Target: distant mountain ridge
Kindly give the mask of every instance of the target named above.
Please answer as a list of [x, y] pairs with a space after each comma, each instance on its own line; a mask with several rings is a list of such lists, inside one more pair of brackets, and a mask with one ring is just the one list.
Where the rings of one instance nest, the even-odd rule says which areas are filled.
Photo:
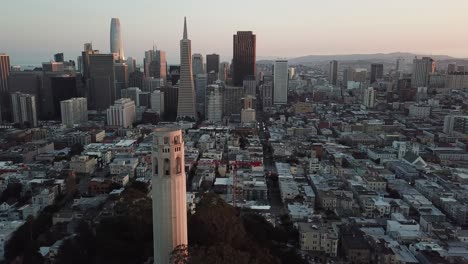
[[[394, 64], [398, 58], [403, 58], [406, 63], [411, 63], [414, 58], [416, 57], [420, 58], [424, 56], [430, 57], [437, 61], [448, 61], [446, 60], [461, 61], [468, 60], [468, 58], [456, 58], [451, 56], [445, 55], [440, 55], [420, 54], [405, 52], [396, 52], [392, 53], [384, 53], [362, 54], [348, 54], [326, 55], [310, 55], [293, 58], [288, 59], [289, 64], [318, 64], [327, 63], [332, 60], [344, 62], [363, 61], [388, 64]], [[270, 63], [274, 62], [274, 60], [259, 60], [258, 63]]]

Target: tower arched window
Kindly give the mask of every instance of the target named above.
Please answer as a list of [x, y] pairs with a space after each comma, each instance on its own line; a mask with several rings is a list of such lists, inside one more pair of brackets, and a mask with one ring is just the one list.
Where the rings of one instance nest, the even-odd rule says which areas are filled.
[[170, 175], [170, 160], [166, 158], [165, 160], [164, 158], [164, 168], [163, 166], [164, 171], [164, 175]]
[[176, 173], [181, 173], [182, 169], [181, 159], [182, 158], [178, 157], [176, 159]]
[[158, 160], [156, 157], [153, 161], [154, 174], [157, 175], [159, 173], [158, 168]]

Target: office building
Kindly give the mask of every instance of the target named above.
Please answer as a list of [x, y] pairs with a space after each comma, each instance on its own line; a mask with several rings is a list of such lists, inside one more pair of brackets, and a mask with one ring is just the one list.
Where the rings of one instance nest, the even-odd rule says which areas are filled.
[[447, 134], [452, 135], [456, 133], [459, 133], [464, 135], [468, 134], [468, 116], [454, 115], [449, 115], [444, 118], [444, 125], [443, 132]]
[[405, 62], [404, 58], [398, 58], [396, 62], [396, 71], [398, 72], [402, 72], [404, 71], [405, 63]]
[[243, 124], [247, 124], [256, 122], [256, 112], [254, 109], [250, 108], [246, 109], [242, 109], [241, 114], [241, 123]]
[[8, 55], [1, 53], [0, 54], [0, 122], [4, 119], [10, 119], [11, 113], [10, 109], [11, 109], [10, 105], [11, 103], [9, 99], [10, 95], [9, 97], [8, 91], [9, 93], [8, 84], [8, 78], [10, 74], [10, 59]]
[[92, 55], [99, 54], [99, 51], [97, 50], [93, 50], [92, 45], [91, 43], [85, 43], [84, 46], [84, 50], [82, 53], [81, 59], [82, 61], [82, 70], [81, 72], [83, 76], [83, 79], [87, 81], [90, 77], [90, 56]]
[[212, 73], [212, 72], [218, 75], [220, 71], [220, 58], [218, 54], [207, 54], [206, 57], [206, 72], [208, 73]]
[[265, 75], [263, 79], [263, 83], [260, 88], [260, 91], [262, 99], [262, 103], [263, 111], [266, 112], [270, 111], [273, 106], [273, 76], [269, 75]]
[[152, 176], [153, 223], [154, 255], [154, 263], [171, 263], [170, 258], [172, 252], [178, 245], [187, 245], [187, 207], [184, 144], [181, 128], [169, 127], [161, 127], [154, 130], [153, 141], [152, 166], [153, 169]]
[[274, 82], [274, 91], [273, 96], [275, 105], [283, 105], [287, 104], [288, 84], [288, 61], [286, 60], [276, 60], [274, 66], [273, 74]]
[[95, 110], [102, 111], [109, 108], [116, 98], [115, 79], [115, 74], [114, 59], [112, 54], [93, 54], [89, 56], [89, 77], [90, 75], [88, 97], [89, 101], [90, 109]]
[[144, 77], [144, 73], [140, 71], [141, 70], [137, 68], [136, 70], [130, 73], [129, 71], [129, 82], [128, 86], [131, 87], [137, 87], [141, 89], [143, 89]]
[[161, 50], [157, 50], [153, 48], [153, 50], [150, 50], [145, 52], [144, 64], [144, 71], [145, 75], [148, 79], [150, 77], [156, 78], [160, 78], [165, 80], [167, 76], [167, 65], [166, 54], [165, 52]]
[[109, 126], [117, 126], [125, 128], [130, 128], [136, 119], [136, 107], [134, 101], [128, 98], [122, 98], [115, 101], [114, 105], [110, 106], [107, 110], [107, 121]]
[[214, 123], [218, 123], [222, 122], [223, 112], [223, 106], [222, 102], [223, 102], [221, 87], [217, 84], [213, 84], [206, 87], [206, 120]]
[[242, 107], [241, 100], [244, 96], [244, 88], [242, 87], [238, 87], [226, 86], [224, 90], [223, 97], [223, 105], [224, 103], [223, 109], [224, 115], [229, 118], [232, 116], [236, 116], [240, 118], [241, 111]]
[[178, 86], [173, 86], [175, 87], [162, 87], [160, 91], [164, 93], [164, 115], [163, 117], [165, 121], [175, 121], [177, 117], [178, 101], [179, 94], [179, 90]]
[[195, 99], [195, 94], [192, 69], [191, 42], [188, 38], [186, 18], [184, 18], [184, 29], [183, 38], [180, 42], [180, 58], [181, 62], [180, 71], [180, 76], [179, 93], [178, 100], [177, 117], [180, 118], [187, 117], [192, 118], [196, 118]]
[[192, 59], [192, 72], [194, 76], [205, 73], [204, 66], [203, 55], [199, 54], [193, 54]]
[[334, 60], [331, 60], [329, 66], [329, 79], [328, 77], [329, 84], [336, 86], [337, 85], [338, 73], [338, 61]]
[[14, 123], [15, 123], [32, 127], [37, 127], [37, 116], [36, 99], [34, 95], [18, 93], [12, 93], [11, 95], [13, 118]]
[[199, 74], [195, 76], [196, 101], [196, 107], [197, 115], [200, 117], [204, 117], [206, 116], [205, 112], [206, 94], [206, 88], [208, 84], [207, 81], [207, 74]]
[[136, 63], [136, 59], [132, 57], [128, 57], [126, 61], [126, 63], [128, 67], [128, 73], [130, 74], [137, 70]]
[[375, 91], [373, 87], [369, 87], [365, 89], [364, 88], [363, 99], [363, 105], [367, 107], [365, 108], [373, 108], [375, 105], [375, 98], [376, 96]]
[[44, 72], [42, 78], [42, 83], [40, 89], [40, 96], [38, 101], [40, 112], [40, 118], [44, 120], [60, 120], [61, 117], [60, 110], [61, 109], [60, 102], [71, 98], [78, 97], [77, 80], [75, 74], [65, 74], [62, 72]]
[[121, 98], [121, 90], [126, 89], [128, 86], [129, 75], [128, 70], [128, 65], [125, 63], [114, 63], [115, 81], [115, 90], [116, 98]]
[[381, 80], [383, 77], [383, 64], [380, 64], [374, 63], [372, 64], [371, 65], [371, 71], [370, 82], [371, 84], [377, 81], [377, 80]]
[[149, 92], [139, 92], [138, 95], [138, 102], [137, 106], [141, 108], [143, 107], [146, 109], [150, 109], [151, 107], [151, 93]]
[[248, 77], [247, 79], [243, 81], [243, 85], [245, 93], [245, 95], [257, 96], [256, 95], [256, 91], [257, 81], [252, 77]]
[[164, 114], [164, 110], [165, 106], [164, 101], [164, 92], [159, 91], [155, 91], [151, 93], [151, 109], [159, 114], [161, 118]]
[[121, 33], [121, 27], [119, 18], [112, 18], [111, 20], [110, 35], [110, 53], [114, 54], [114, 59], [120, 61], [124, 61], [125, 59], [123, 47], [123, 45]]
[[140, 106], [140, 102], [139, 101], [140, 97], [139, 96], [142, 91], [139, 88], [135, 87], [130, 87], [126, 89], [123, 89], [121, 92], [121, 98], [128, 98], [135, 102], [136, 107]]
[[232, 67], [233, 71], [233, 82], [234, 86], [242, 86], [244, 81], [247, 77], [252, 76], [255, 78], [256, 72], [256, 35], [253, 34], [252, 31], [238, 31], [233, 37], [233, 63]]
[[230, 64], [227, 62], [222, 62], [221, 64], [220, 62], [219, 70], [218, 79], [224, 82], [226, 82], [228, 78], [230, 70]]
[[78, 125], [84, 122], [88, 121], [87, 104], [87, 98], [70, 98], [72, 99], [65, 100], [60, 102], [61, 108], [61, 116], [62, 124], [70, 128], [74, 126], [74, 125]]
[[456, 72], [456, 64], [448, 64], [447, 69], [447, 74], [452, 74]]
[[419, 87], [428, 87], [429, 83], [430, 74], [435, 72], [435, 62], [432, 58], [428, 57], [424, 57], [421, 59], [417, 59], [416, 57], [413, 61], [413, 70], [411, 82], [412, 87], [416, 88]]
[[62, 62], [63, 64], [64, 60], [64, 54], [62, 53], [58, 53], [54, 55], [54, 61], [57, 62]]

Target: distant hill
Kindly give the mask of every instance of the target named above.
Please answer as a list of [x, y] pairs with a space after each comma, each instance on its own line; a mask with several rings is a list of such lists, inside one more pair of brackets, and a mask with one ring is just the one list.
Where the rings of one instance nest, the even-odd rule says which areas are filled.
[[289, 62], [291, 64], [318, 64], [332, 60], [337, 60], [343, 62], [362, 61], [384, 63], [394, 63], [399, 58], [403, 58], [407, 63], [411, 61], [416, 57], [430, 56], [437, 61], [440, 60], [455, 60], [456, 58], [450, 56], [444, 55], [431, 55], [408, 53], [398, 52], [394, 53], [358, 54], [332, 55], [311, 55], [290, 59]]

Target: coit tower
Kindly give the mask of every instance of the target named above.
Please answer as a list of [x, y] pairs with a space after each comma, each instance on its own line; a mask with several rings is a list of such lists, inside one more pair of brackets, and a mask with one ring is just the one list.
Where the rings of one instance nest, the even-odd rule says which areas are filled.
[[113, 18], [111, 19], [110, 38], [110, 51], [113, 55], [114, 53], [114, 58], [117, 60], [125, 60], [123, 45], [121, 34], [121, 29], [120, 22], [119, 18]]
[[152, 163], [152, 186], [154, 253], [154, 264], [165, 264], [170, 263], [170, 256], [172, 251], [179, 245], [187, 245], [187, 220], [186, 197], [186, 178], [184, 164], [184, 144], [181, 130], [177, 127], [160, 127], [155, 129], [153, 136]]

